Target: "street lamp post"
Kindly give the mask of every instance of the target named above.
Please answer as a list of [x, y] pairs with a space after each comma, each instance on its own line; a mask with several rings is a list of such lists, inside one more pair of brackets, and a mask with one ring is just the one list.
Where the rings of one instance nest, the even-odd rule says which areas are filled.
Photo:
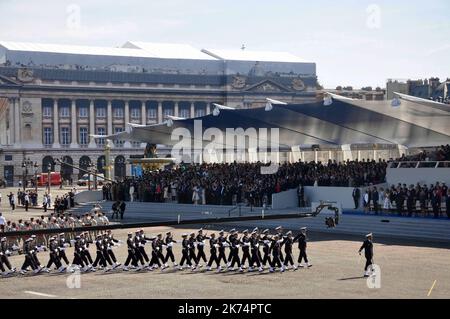
[[27, 159], [24, 158], [23, 163], [22, 161], [23, 177], [23, 191], [27, 190], [26, 189], [27, 181], [26, 179], [28, 175], [28, 166], [32, 166], [33, 164], [33, 163], [29, 158]]
[[34, 176], [35, 192], [37, 193], [38, 188], [37, 175], [37, 171], [39, 164], [38, 166], [37, 162], [35, 162], [34, 167], [35, 171], [34, 169]]
[[26, 185], [26, 165], [24, 160], [22, 163], [22, 184], [23, 190], [24, 192], [26, 188], [25, 183]]
[[51, 167], [52, 167], [51, 163], [48, 163], [47, 168], [48, 169], [47, 176], [47, 193], [50, 194], [51, 186]]

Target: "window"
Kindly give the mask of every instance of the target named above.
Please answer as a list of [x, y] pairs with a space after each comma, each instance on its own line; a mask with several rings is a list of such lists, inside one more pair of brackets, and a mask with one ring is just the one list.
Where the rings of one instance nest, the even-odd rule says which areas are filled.
[[156, 108], [155, 108], [152, 107], [147, 109], [147, 119], [156, 119], [157, 117], [157, 112]]
[[44, 128], [44, 132], [43, 141], [44, 145], [51, 145], [53, 142], [53, 135], [52, 128], [50, 127], [46, 127]]
[[51, 118], [52, 116], [52, 112], [53, 108], [50, 106], [44, 106], [43, 109], [42, 113], [43, 117], [47, 118]]
[[13, 156], [11, 155], [5, 155], [5, 161], [12, 161], [13, 160]]
[[[106, 135], [106, 131], [105, 127], [97, 127], [97, 135]], [[101, 138], [97, 139], [97, 144], [99, 145], [103, 145], [105, 144], [105, 140], [104, 138]]]
[[59, 113], [60, 117], [64, 118], [65, 117], [70, 117], [70, 108], [66, 106], [62, 106], [61, 108], [60, 106]]
[[173, 109], [171, 108], [165, 108], [163, 111], [163, 116], [165, 119], [169, 116], [173, 116]]
[[62, 127], [61, 130], [61, 144], [64, 145], [69, 145], [70, 143], [70, 132], [69, 127]]
[[87, 118], [88, 116], [88, 108], [86, 107], [79, 107], [78, 112], [78, 116], [81, 118]]
[[99, 118], [105, 118], [106, 116], [106, 108], [101, 106], [96, 108], [96, 117]]
[[195, 117], [201, 117], [205, 115], [205, 110], [202, 108], [198, 108], [200, 109], [196, 109], [195, 112]]
[[[115, 140], [114, 143], [116, 147], [122, 147], [124, 142], [119, 140]], [[114, 130], [114, 134], [115, 134], [119, 133], [123, 131], [123, 128], [121, 127], [115, 127]]]
[[179, 116], [185, 118], [189, 118], [190, 116], [190, 110], [186, 108], [181, 108], [179, 112]]
[[141, 117], [141, 112], [140, 108], [136, 107], [132, 107], [130, 111], [130, 115], [132, 119], [140, 119]]
[[124, 109], [121, 107], [115, 107], [113, 113], [115, 118], [123, 118], [124, 116]]
[[87, 145], [88, 143], [88, 131], [87, 127], [80, 127], [79, 130], [79, 143], [82, 145]]

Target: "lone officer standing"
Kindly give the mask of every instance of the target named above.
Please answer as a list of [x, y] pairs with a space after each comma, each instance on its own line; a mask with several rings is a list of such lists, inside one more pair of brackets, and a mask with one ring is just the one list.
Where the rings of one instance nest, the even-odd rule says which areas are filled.
[[365, 268], [364, 277], [368, 277], [370, 275], [370, 271], [372, 271], [372, 267], [371, 268], [369, 272], [369, 266], [372, 266], [373, 261], [373, 245], [372, 238], [373, 240], [373, 235], [374, 234], [370, 233], [366, 235], [366, 239], [363, 243], [361, 247], [358, 252], [361, 256], [361, 252], [364, 248], [364, 250], [366, 261]]
[[293, 269], [298, 269], [298, 266], [303, 267], [305, 266], [301, 264], [303, 259], [305, 261], [305, 265], [306, 267], [310, 267], [313, 265], [309, 264], [306, 252], [307, 244], [307, 240], [306, 233], [307, 227], [302, 227], [301, 230], [300, 234], [299, 234], [294, 238], [293, 242], [294, 242], [298, 241], [298, 245], [300, 252], [298, 260], [298, 265]]

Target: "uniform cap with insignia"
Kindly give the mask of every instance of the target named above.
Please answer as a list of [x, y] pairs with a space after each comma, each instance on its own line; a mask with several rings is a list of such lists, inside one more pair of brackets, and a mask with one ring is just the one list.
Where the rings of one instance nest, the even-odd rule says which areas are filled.
[[75, 239], [80, 239], [80, 236], [76, 236]]
[[184, 233], [180, 236], [185, 237], [189, 236], [188, 235], [187, 233]]
[[224, 230], [220, 230], [219, 233], [220, 234], [224, 234]]
[[25, 241], [28, 242], [34, 240], [31, 238], [29, 238]]
[[253, 232], [257, 232], [259, 230], [257, 226], [256, 228], [253, 229]]
[[55, 237], [50, 237], [49, 239], [50, 241], [54, 241], [55, 239]]
[[6, 241], [6, 237], [2, 237], [1, 239], [2, 243], [4, 241]]
[[168, 235], [172, 233], [169, 231], [165, 233], [167, 234], [165, 235]]
[[370, 233], [365, 236], [366, 238], [371, 237], [372, 237], [372, 235], [374, 234]]
[[235, 230], [234, 228], [229, 231], [231, 233], [236, 232], [236, 228]]
[[285, 234], [288, 235], [292, 235], [292, 231], [289, 231]]
[[199, 232], [203, 231], [203, 228], [201, 228], [198, 230]]
[[64, 233], [60, 233], [59, 236], [64, 236], [66, 234]]
[[283, 227], [279, 226], [274, 229], [276, 230], [281, 230], [282, 228]]
[[269, 229], [265, 229], [264, 228], [263, 233], [268, 233], [269, 231]]
[[246, 229], [242, 232], [244, 233], [248, 233], [248, 230]]
[[128, 232], [128, 234], [129, 236], [133, 234], [132, 232]]
[[307, 230], [307, 227], [302, 227], [301, 230], [303, 231]]
[[32, 239], [36, 238], [36, 235], [32, 235], [31, 238], [34, 238]]

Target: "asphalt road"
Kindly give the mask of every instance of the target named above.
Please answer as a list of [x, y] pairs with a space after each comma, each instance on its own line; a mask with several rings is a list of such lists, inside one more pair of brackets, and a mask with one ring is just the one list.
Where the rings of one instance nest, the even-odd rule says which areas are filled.
[[[176, 271], [172, 268], [150, 272], [125, 272], [118, 270], [109, 273], [99, 272], [78, 275], [60, 274], [16, 275], [6, 278], [0, 278], [2, 290], [1, 298], [175, 298], [450, 298], [450, 272], [447, 271], [450, 260], [449, 250], [436, 247], [419, 247], [385, 239], [379, 241], [375, 236], [375, 263], [381, 267], [380, 288], [369, 289], [366, 278], [362, 278], [364, 262], [364, 257], [360, 257], [357, 253], [362, 241], [354, 236], [344, 236], [340, 234], [326, 234], [313, 232], [309, 234], [308, 255], [313, 266], [308, 269], [291, 270], [284, 273], [247, 273], [229, 272], [223, 273], [207, 272], [203, 269], [193, 272], [189, 270]], [[190, 230], [159, 227], [145, 230], [148, 235], [172, 229], [176, 238], [180, 238], [180, 234]], [[126, 248], [123, 244], [114, 251], [122, 263], [126, 257]], [[14, 266], [21, 266], [24, 256], [14, 256], [10, 258]], [[118, 230], [115, 234], [116, 238], [125, 239], [126, 230]], [[180, 247], [178, 243], [174, 248], [177, 260], [180, 260]], [[42, 263], [47, 261], [48, 253], [43, 252], [39, 254]], [[67, 255], [72, 259], [72, 252], [70, 248]], [[95, 250], [92, 246], [91, 253], [95, 257]], [[298, 257], [298, 252], [295, 248], [294, 257]]]

